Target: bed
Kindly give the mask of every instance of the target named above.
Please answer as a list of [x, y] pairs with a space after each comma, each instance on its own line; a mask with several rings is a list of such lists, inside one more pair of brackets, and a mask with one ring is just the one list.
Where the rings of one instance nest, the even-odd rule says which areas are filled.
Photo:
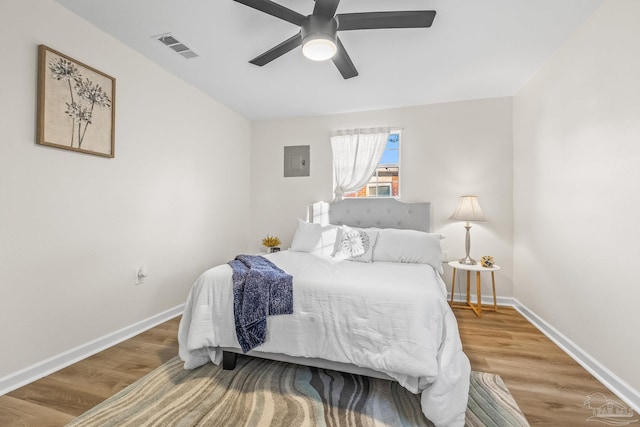
[[[445, 285], [441, 276], [440, 234], [429, 233], [430, 203], [404, 203], [392, 199], [346, 200], [335, 203], [315, 203], [310, 210], [308, 223], [299, 219], [291, 248], [263, 256], [293, 277], [293, 313], [267, 317], [266, 341], [246, 354], [254, 356], [394, 380], [413, 393], [420, 394], [422, 412], [437, 426], [464, 426], [469, 383], [470, 364], [462, 350], [456, 320], [447, 302]], [[191, 288], [179, 329], [179, 353], [187, 370], [211, 362], [233, 368], [236, 353], [242, 353], [234, 325], [232, 268], [225, 264], [210, 268], [200, 276]]]

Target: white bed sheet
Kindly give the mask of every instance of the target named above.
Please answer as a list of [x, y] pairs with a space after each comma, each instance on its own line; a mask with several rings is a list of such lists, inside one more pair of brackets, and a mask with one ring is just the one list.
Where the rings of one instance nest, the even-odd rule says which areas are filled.
[[[441, 278], [429, 265], [379, 262], [363, 263], [336, 260], [330, 257], [300, 252], [283, 251], [266, 256], [294, 278], [294, 314], [268, 317], [266, 342], [254, 350], [262, 352], [285, 354], [292, 357], [319, 358], [376, 370], [393, 378], [413, 393], [421, 393], [422, 412], [437, 426], [463, 426], [467, 401], [470, 369], [468, 360], [462, 351], [456, 320], [446, 301], [446, 288]], [[179, 353], [187, 369], [193, 369], [211, 361], [219, 365], [222, 358], [222, 347], [240, 348], [235, 333], [233, 314], [233, 287], [230, 267], [224, 263], [201, 274], [191, 289], [179, 329]]]

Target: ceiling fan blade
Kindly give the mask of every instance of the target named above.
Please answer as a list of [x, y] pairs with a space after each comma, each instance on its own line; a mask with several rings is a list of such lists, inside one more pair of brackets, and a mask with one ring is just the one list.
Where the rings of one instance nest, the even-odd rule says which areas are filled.
[[295, 48], [301, 45], [302, 39], [300, 32], [295, 35], [284, 41], [278, 45], [249, 61], [251, 63], [255, 65], [262, 66], [274, 60]]
[[314, 15], [321, 15], [333, 18], [336, 12], [340, 0], [315, 0], [315, 4], [313, 12]]
[[348, 79], [357, 76], [358, 72], [341, 42], [339, 38], [337, 38], [337, 51], [332, 60], [342, 75], [344, 79]]
[[268, 14], [286, 21], [299, 26], [305, 18], [305, 16], [269, 0], [234, 0], [237, 2], [245, 5]]
[[354, 13], [342, 14], [336, 15], [338, 26], [338, 31], [351, 30], [376, 29], [391, 28], [425, 28], [431, 26], [437, 11], [392, 11], [390, 12], [376, 12]]

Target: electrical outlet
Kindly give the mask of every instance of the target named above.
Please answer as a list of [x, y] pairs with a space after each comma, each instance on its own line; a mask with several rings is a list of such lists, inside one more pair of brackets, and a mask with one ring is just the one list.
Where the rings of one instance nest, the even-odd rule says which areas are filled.
[[147, 266], [141, 266], [137, 268], [136, 273], [136, 279], [135, 283], [136, 285], [144, 283], [145, 280], [148, 276], [148, 270]]
[[448, 262], [449, 260], [449, 255], [448, 251], [442, 251], [442, 254], [443, 262]]

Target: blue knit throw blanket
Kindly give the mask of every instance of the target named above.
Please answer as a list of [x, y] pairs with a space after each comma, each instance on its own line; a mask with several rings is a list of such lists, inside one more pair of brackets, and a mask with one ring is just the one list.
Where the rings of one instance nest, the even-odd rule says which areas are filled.
[[262, 256], [240, 255], [228, 263], [233, 269], [234, 317], [237, 339], [244, 353], [264, 343], [266, 338], [267, 315], [293, 314], [293, 284], [292, 277]]

